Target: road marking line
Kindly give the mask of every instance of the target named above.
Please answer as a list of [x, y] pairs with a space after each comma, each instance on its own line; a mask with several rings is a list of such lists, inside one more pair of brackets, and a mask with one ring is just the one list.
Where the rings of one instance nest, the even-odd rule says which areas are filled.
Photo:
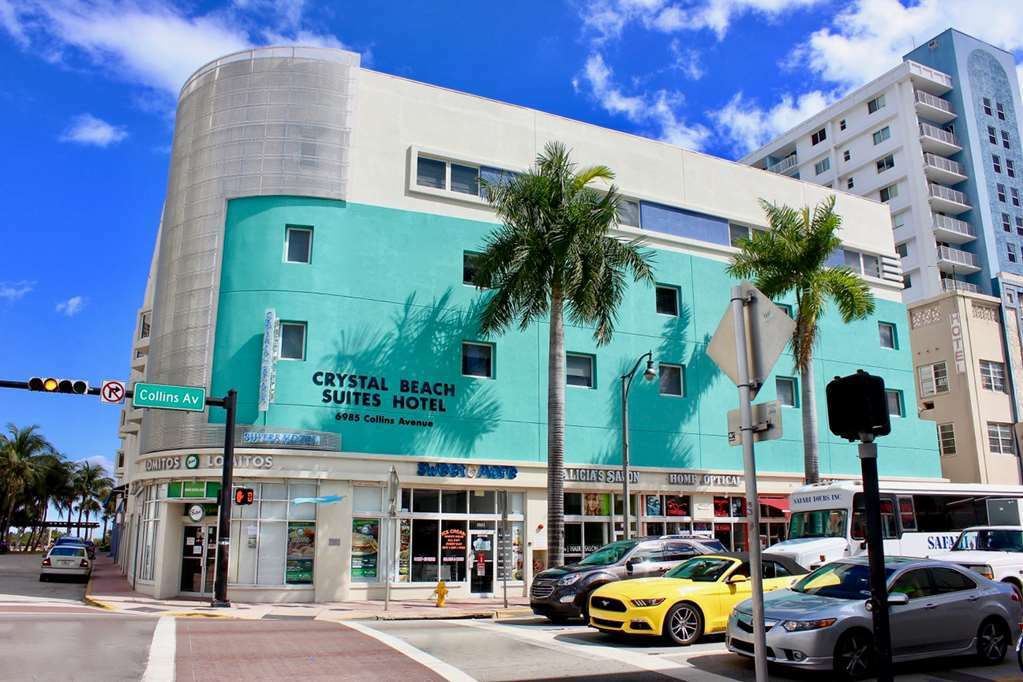
[[147, 665], [142, 678], [143, 682], [173, 682], [175, 671], [176, 639], [176, 622], [173, 617], [160, 617], [154, 629]]
[[474, 678], [457, 668], [425, 652], [398, 638], [354, 621], [344, 621], [337, 624], [352, 629], [375, 639], [416, 661], [447, 680], [451, 682], [477, 682]]

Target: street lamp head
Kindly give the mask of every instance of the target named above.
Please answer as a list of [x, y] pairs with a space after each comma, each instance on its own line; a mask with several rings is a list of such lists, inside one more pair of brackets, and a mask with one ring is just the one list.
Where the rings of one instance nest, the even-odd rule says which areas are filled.
[[656, 378], [656, 373], [653, 367], [654, 363], [652, 359], [647, 360], [647, 365], [643, 375], [645, 380], [650, 381]]

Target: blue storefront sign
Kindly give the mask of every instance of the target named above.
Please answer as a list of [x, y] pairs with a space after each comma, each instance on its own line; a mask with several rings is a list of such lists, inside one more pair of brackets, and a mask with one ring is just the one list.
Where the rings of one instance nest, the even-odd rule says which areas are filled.
[[319, 446], [321, 442], [321, 437], [316, 434], [277, 432], [250, 431], [242, 434], [242, 443], [247, 444], [298, 446]]
[[417, 476], [436, 477], [492, 479], [504, 479], [511, 480], [517, 477], [517, 467], [508, 465], [483, 465], [419, 462], [417, 468]]

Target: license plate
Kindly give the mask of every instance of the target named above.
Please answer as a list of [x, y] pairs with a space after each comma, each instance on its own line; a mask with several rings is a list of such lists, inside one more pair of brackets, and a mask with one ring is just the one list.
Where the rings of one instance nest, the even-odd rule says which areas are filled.
[[62, 567], [68, 567], [72, 566], [73, 562], [68, 560], [60, 560], [59, 562], [58, 560], [58, 565]]

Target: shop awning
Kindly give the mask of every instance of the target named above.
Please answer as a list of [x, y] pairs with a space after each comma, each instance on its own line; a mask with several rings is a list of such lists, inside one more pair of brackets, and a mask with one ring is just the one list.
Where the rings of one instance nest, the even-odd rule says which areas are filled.
[[790, 513], [788, 497], [771, 495], [773, 496], [760, 495], [759, 500], [760, 504], [768, 506], [778, 510], [785, 514]]

